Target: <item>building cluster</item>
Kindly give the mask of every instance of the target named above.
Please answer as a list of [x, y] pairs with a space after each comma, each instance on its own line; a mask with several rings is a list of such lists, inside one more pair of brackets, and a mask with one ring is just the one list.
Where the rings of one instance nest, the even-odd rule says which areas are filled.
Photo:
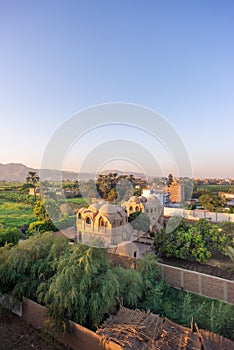
[[118, 252], [118, 254], [138, 258], [141, 256], [140, 242], [142, 238], [147, 238], [148, 233], [134, 229], [132, 225], [127, 221], [130, 214], [138, 212], [140, 218], [140, 213], [144, 213], [148, 216], [150, 223], [150, 230], [155, 232], [163, 227], [163, 206], [158, 197], [153, 194], [149, 194], [147, 197], [141, 196], [133, 196], [128, 201], [123, 202], [121, 206], [111, 204], [102, 200], [101, 201], [90, 204], [88, 208], [82, 207], [77, 213], [77, 219], [76, 223], [77, 229], [77, 241], [84, 244], [93, 245], [108, 248], [110, 252]]

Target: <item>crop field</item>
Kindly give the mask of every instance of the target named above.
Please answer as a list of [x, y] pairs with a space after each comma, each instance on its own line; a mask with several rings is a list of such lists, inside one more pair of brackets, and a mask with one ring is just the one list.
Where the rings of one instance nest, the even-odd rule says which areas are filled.
[[23, 225], [28, 224], [31, 222], [36, 220], [36, 218], [33, 213], [33, 208], [31, 205], [23, 203], [18, 203], [7, 201], [0, 199], [0, 224], [2, 224], [6, 227], [12, 228], [13, 227], [19, 227]]

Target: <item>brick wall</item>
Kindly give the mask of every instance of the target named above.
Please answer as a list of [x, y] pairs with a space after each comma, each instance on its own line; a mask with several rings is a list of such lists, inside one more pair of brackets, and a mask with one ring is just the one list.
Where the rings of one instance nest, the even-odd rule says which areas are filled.
[[175, 267], [160, 263], [161, 274], [163, 278], [167, 281], [170, 286], [177, 288], [182, 288], [187, 291], [200, 295], [226, 302], [234, 304], [234, 281], [231, 281], [193, 271], [191, 271]]

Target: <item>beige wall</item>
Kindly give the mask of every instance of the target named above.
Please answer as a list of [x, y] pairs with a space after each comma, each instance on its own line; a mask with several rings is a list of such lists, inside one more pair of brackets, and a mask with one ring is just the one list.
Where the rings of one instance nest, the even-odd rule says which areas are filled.
[[227, 221], [234, 222], [234, 214], [221, 213], [217, 212], [211, 212], [204, 210], [186, 210], [182, 208], [174, 208], [164, 207], [164, 215], [167, 216], [173, 216], [178, 215], [190, 220], [198, 220], [202, 218], [205, 218], [212, 222], [220, 222]]
[[[107, 343], [103, 343], [102, 338], [94, 332], [82, 326], [71, 321], [69, 321], [70, 330], [65, 332], [64, 334], [60, 333], [55, 333], [55, 338], [59, 341], [75, 350], [120, 350], [123, 348], [112, 342]], [[36, 328], [44, 328], [45, 324], [44, 324], [47, 317], [46, 314], [46, 308], [26, 298], [23, 298], [23, 309], [22, 316], [25, 321], [31, 324]]]

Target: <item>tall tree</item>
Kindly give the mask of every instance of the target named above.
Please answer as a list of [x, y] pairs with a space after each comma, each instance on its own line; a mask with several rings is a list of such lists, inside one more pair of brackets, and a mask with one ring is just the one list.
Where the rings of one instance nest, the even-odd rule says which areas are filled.
[[173, 182], [173, 175], [171, 174], [169, 174], [167, 179], [166, 180], [166, 184], [169, 188]]
[[34, 199], [36, 202], [36, 189], [38, 185], [39, 179], [39, 177], [36, 172], [30, 171], [29, 171], [27, 176], [26, 179], [27, 183], [30, 183], [32, 186], [34, 190]]

